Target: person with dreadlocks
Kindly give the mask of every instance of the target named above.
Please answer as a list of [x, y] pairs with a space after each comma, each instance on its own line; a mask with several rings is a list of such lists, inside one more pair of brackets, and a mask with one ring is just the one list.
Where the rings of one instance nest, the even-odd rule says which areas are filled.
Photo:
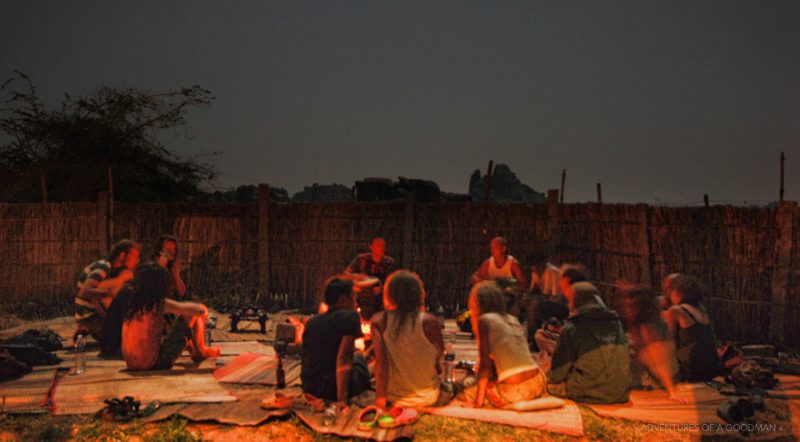
[[[129, 299], [122, 330], [122, 354], [129, 370], [145, 370], [170, 369], [183, 350], [189, 348], [193, 361], [198, 362], [206, 358], [219, 356], [220, 352], [219, 348], [206, 346], [204, 340], [204, 330], [208, 310], [203, 304], [189, 302], [179, 302], [166, 298], [172, 277], [167, 270], [154, 262], [137, 267], [132, 284], [132, 295]], [[177, 318], [167, 327], [165, 314], [174, 314]]]
[[446, 404], [453, 396], [452, 392], [443, 391], [439, 375], [441, 368], [439, 361], [444, 349], [440, 324], [434, 315], [422, 311], [425, 301], [425, 292], [423, 284], [418, 275], [406, 270], [399, 270], [390, 275], [384, 287], [384, 301], [385, 311], [377, 313], [372, 320], [372, 328], [376, 359], [375, 377], [376, 383], [376, 407], [387, 410], [387, 401], [396, 406], [416, 408]]

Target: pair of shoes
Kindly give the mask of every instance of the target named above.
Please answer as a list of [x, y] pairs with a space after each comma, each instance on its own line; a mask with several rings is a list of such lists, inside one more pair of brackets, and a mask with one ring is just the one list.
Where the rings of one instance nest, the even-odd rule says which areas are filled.
[[418, 418], [418, 414], [416, 410], [397, 406], [393, 407], [386, 413], [381, 413], [381, 410], [374, 406], [369, 406], [360, 413], [358, 419], [358, 431], [369, 431], [375, 428], [376, 425], [381, 428], [388, 429], [395, 428], [400, 426], [414, 423]]
[[99, 419], [117, 422], [127, 422], [140, 415], [139, 409], [140, 407], [140, 401], [136, 400], [130, 396], [126, 396], [122, 399], [116, 398], [104, 400], [106, 407], [98, 412], [95, 417]]
[[277, 391], [274, 395], [263, 400], [261, 404], [261, 408], [268, 409], [297, 409], [302, 411], [315, 412], [322, 412], [325, 408], [325, 404], [323, 400], [314, 396], [309, 393], [305, 393], [298, 395], [286, 395]]

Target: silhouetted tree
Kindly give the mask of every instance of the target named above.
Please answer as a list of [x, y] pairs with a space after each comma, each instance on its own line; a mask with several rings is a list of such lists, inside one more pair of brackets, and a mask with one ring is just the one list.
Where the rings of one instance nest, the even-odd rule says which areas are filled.
[[201, 186], [216, 177], [211, 164], [194, 159], [181, 159], [156, 139], [158, 130], [175, 128], [185, 124], [185, 115], [188, 108], [209, 105], [213, 98], [208, 90], [195, 86], [153, 93], [130, 88], [102, 87], [87, 97], [73, 98], [67, 93], [58, 107], [50, 109], [43, 104], [32, 81], [24, 73], [16, 72], [14, 76], [3, 83], [0, 89], [8, 97], [0, 111], [0, 130], [5, 136], [0, 148], [0, 199], [8, 201], [38, 201], [41, 197], [39, 177], [46, 174], [49, 200], [93, 200], [99, 191], [108, 189], [108, 166], [113, 170], [115, 199], [131, 201], [177, 201], [193, 199], [201, 193]]

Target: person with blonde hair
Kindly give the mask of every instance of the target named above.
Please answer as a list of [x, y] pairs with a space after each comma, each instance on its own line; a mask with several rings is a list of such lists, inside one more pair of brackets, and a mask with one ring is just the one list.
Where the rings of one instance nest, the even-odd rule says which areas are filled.
[[376, 360], [375, 374], [376, 394], [376, 407], [387, 410], [387, 403], [391, 402], [393, 406], [416, 408], [446, 404], [452, 397], [452, 393], [442, 390], [440, 358], [443, 352], [443, 340], [440, 325], [435, 316], [424, 312], [425, 292], [424, 286], [418, 275], [407, 270], [398, 270], [389, 276], [384, 287], [384, 311], [376, 313], [371, 322]]
[[[475, 285], [469, 293], [468, 303], [479, 348], [479, 366], [477, 374], [477, 385], [466, 389], [463, 395], [473, 407], [483, 407], [487, 399], [496, 408], [515, 408], [515, 405], [536, 399], [546, 394], [547, 377], [530, 355], [524, 329], [515, 316], [507, 314], [504, 293], [495, 281], [484, 281]], [[490, 380], [495, 368], [497, 373], [497, 381]]]

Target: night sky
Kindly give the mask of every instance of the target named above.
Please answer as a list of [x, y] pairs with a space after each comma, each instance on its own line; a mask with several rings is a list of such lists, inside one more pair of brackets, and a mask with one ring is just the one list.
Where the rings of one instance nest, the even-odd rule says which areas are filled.
[[154, 91], [195, 84], [208, 88], [217, 98], [210, 108], [189, 111], [189, 139], [180, 131], [165, 133], [163, 140], [185, 157], [216, 151], [221, 187], [262, 182], [296, 191], [313, 182], [350, 184], [364, 176], [405, 177], [435, 179], [444, 190], [465, 193], [472, 169], [485, 169], [488, 160], [509, 164], [522, 181], [541, 191], [558, 187], [562, 168], [568, 169], [566, 201], [594, 200], [596, 182], [602, 182], [605, 201], [698, 204], [704, 193], [723, 203], [767, 202], [778, 198], [779, 151], [787, 151], [787, 199], [800, 199], [800, 1], [528, 1], [516, 2], [348, 1], [292, 2], [150, 2], [2, 1], [0, 19], [0, 74], [7, 79], [15, 68], [31, 76], [47, 103], [57, 103], [64, 93], [85, 94], [102, 85], [130, 86]]

